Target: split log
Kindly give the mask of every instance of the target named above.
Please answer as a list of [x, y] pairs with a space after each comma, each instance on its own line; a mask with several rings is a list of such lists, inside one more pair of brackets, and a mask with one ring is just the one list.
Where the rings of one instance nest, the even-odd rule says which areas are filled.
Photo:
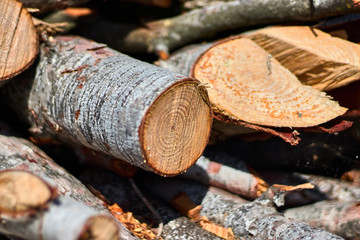
[[[268, 197], [273, 193], [266, 192], [259, 198], [252, 202], [246, 204], [227, 199], [223, 199], [218, 195], [204, 197], [204, 191], [195, 191], [195, 194], [185, 191], [190, 198], [195, 195], [195, 198], [202, 200], [200, 214], [206, 216], [211, 220], [227, 228], [230, 227], [233, 231], [236, 237], [250, 239], [328, 239], [343, 239], [326, 231], [312, 227], [310, 225], [295, 220], [289, 219], [278, 213], [273, 204], [273, 200]], [[171, 199], [171, 196], [175, 196], [179, 192], [179, 188], [186, 189], [179, 183], [173, 184], [169, 184], [171, 179], [155, 180], [159, 178], [147, 178], [142, 180], [149, 190], [155, 193], [168, 203]], [[195, 188], [190, 186], [187, 189]]]
[[63, 9], [67, 7], [75, 6], [79, 6], [89, 1], [90, 0], [20, 0], [24, 5], [25, 7], [39, 9], [39, 12], [42, 13], [54, 10]]
[[225, 162], [233, 161], [237, 166], [236, 168], [226, 165], [216, 161], [212, 161], [208, 158], [204, 156], [200, 157], [195, 164], [188, 171], [183, 174], [179, 175], [179, 176], [197, 181], [224, 189], [228, 191], [239, 195], [242, 197], [249, 199], [254, 199], [260, 196], [268, 187], [264, 180], [250, 172], [245, 163], [241, 161], [237, 158], [226, 153], [222, 152], [218, 158], [224, 158]]
[[287, 217], [297, 219], [297, 220], [307, 222], [313, 226], [318, 227], [325, 229], [346, 239], [354, 239], [352, 240], [360, 239], [360, 207], [359, 202], [352, 202], [326, 201], [322, 201], [314, 204], [296, 208], [287, 209], [283, 214]]
[[26, 239], [95, 239], [103, 240], [108, 239], [117, 239], [118, 235], [118, 231], [116, 223], [108, 216], [102, 215], [93, 209], [66, 197], [58, 197], [55, 189], [38, 176], [29, 172], [16, 170], [0, 171], [0, 197], [1, 221], [0, 232]]
[[1, 41], [0, 48], [0, 85], [4, 84], [6, 80], [18, 74], [28, 68], [33, 63], [38, 52], [38, 37], [31, 16], [21, 3], [15, 0], [5, 0], [0, 2], [0, 13], [1, 17], [0, 30]]
[[172, 73], [150, 64], [134, 59], [110, 49], [103, 45], [78, 37], [57, 37], [52, 47], [41, 45], [41, 55], [34, 80], [12, 86], [11, 93], [9, 97], [18, 103], [21, 98], [23, 102], [19, 106], [17, 111], [23, 114], [32, 126], [31, 131], [39, 140], [50, 138], [85, 146], [123, 160], [133, 165], [167, 176], [178, 174], [189, 168], [200, 156], [207, 143], [212, 120], [212, 114], [208, 101], [206, 90], [200, 86], [197, 80]]
[[[305, 127], [314, 126], [328, 121], [344, 113], [346, 109], [341, 107], [335, 102], [330, 100], [324, 93], [307, 86], [302, 85], [295, 76], [282, 66], [265, 51], [253, 42], [245, 38], [235, 37], [210, 45], [205, 45], [198, 48], [194, 47], [186, 48], [166, 61], [161, 61], [160, 66], [170, 70], [195, 77], [208, 87], [209, 98], [216, 118], [223, 122], [229, 122], [262, 131], [275, 132], [260, 126], [287, 127]], [[297, 143], [295, 136], [287, 138], [278, 134], [286, 140], [293, 144]]]
[[[105, 42], [115, 49], [122, 49], [125, 47], [134, 51], [141, 52], [148, 51], [156, 53], [167, 53], [171, 50], [222, 31], [263, 24], [267, 24], [295, 20], [312, 20], [337, 15], [349, 13], [359, 13], [360, 7], [358, 0], [336, 0], [306, 1], [300, 0], [292, 1], [284, 0], [275, 2], [270, 0], [262, 1], [253, 0], [251, 1], [232, 1], [213, 6], [208, 6], [201, 9], [197, 9], [175, 17], [146, 23], [146, 28], [141, 28], [134, 26], [125, 28], [122, 26], [103, 21], [94, 24], [90, 24], [86, 32], [92, 32], [91, 36], [87, 35], [85, 36], [101, 42]], [[109, 31], [105, 30], [104, 26], [113, 30]]]
[[[41, 150], [33, 144], [27, 140], [13, 137], [8, 137], [0, 135], [0, 161], [1, 159], [0, 169], [3, 170], [9, 169], [30, 171], [39, 176], [45, 179], [57, 187], [57, 193], [73, 199], [81, 203], [83, 203], [106, 215], [111, 215], [108, 211], [103, 202], [94, 196], [81, 182], [58, 165]], [[124, 239], [132, 240], [135, 239], [123, 225], [119, 223], [119, 238]]]
[[271, 27], [256, 31], [248, 36], [262, 47], [299, 78], [299, 80], [305, 84], [310, 85], [319, 90], [329, 90], [346, 85], [354, 81], [360, 80], [360, 45], [338, 38], [332, 36], [317, 29], [305, 26], [286, 26], [284, 27]]

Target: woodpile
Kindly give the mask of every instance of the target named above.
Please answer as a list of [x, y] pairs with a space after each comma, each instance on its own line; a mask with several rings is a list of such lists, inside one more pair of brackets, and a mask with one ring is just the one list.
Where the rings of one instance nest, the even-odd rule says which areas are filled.
[[360, 239], [360, 211], [359, 207], [360, 185], [360, 37], [360, 0], [287, 1], [179, 0], [90, 1], [85, 0], [5, 0], [0, 2], [0, 108], [0, 235], [1, 239], [145, 239]]

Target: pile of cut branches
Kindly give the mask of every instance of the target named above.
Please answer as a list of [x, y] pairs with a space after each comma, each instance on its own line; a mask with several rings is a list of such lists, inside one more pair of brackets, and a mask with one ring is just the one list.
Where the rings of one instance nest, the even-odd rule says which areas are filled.
[[287, 1], [193, 0], [138, 0], [134, 1], [100, 0], [5, 0], [0, 2], [0, 100], [1, 113], [0, 122], [0, 231], [4, 239], [266, 239], [360, 239], [360, 133], [360, 0]]

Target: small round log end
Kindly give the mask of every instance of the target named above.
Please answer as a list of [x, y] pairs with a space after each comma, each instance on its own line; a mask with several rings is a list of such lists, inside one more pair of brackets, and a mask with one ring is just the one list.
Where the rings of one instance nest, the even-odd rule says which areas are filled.
[[79, 238], [79, 240], [89, 240], [87, 239], [96, 240], [117, 240], [118, 238], [118, 229], [116, 224], [111, 218], [104, 216], [97, 216], [90, 218], [87, 222], [86, 227]]
[[144, 118], [140, 130], [140, 135], [143, 151], [143, 155], [147, 165], [151, 167], [153, 171], [163, 176], [172, 176], [186, 171], [201, 155], [208, 141], [212, 122], [212, 111], [210, 107], [207, 94], [203, 87], [200, 87], [198, 82], [191, 79], [187, 79], [170, 87], [152, 104]]
[[51, 187], [40, 178], [33, 174], [25, 171], [11, 170], [0, 171], [0, 211], [8, 213], [17, 214], [23, 212], [27, 212], [44, 207], [54, 196], [53, 192]]

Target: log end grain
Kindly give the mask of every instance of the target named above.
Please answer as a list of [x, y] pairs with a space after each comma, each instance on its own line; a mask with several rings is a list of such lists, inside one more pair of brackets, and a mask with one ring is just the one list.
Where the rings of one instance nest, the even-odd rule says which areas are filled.
[[227, 119], [238, 120], [260, 125], [282, 127], [303, 127], [314, 126], [328, 121], [344, 113], [347, 108], [340, 107], [337, 102], [332, 101], [324, 93], [312, 88], [308, 86], [302, 85], [298, 79], [275, 59], [259, 46], [249, 39], [243, 38], [233, 38], [217, 43], [202, 54], [197, 60], [193, 67], [191, 75], [209, 86], [208, 90], [210, 102], [212, 103], [216, 115]]
[[0, 34], [2, 38], [0, 46], [0, 85], [6, 80], [18, 74], [28, 68], [33, 62], [38, 52], [38, 37], [31, 16], [19, 1], [12, 0], [6, 0], [1, 2], [0, 7], [0, 14], [1, 18], [0, 25]]
[[0, 172], [0, 207], [1, 211], [6, 213], [15, 214], [27, 212], [31, 212], [32, 210], [41, 208], [47, 203], [54, 198], [53, 190], [50, 186], [37, 176], [29, 172], [24, 171], [12, 170], [4, 171]]
[[286, 27], [273, 27], [262, 29], [253, 33], [249, 37], [271, 54], [284, 66], [292, 72], [304, 83], [320, 90], [328, 90], [343, 86], [360, 79], [360, 45], [332, 36], [319, 30], [304, 26], [288, 26]]
[[195, 163], [195, 162], [201, 155], [207, 143], [210, 133], [212, 121], [212, 112], [208, 102], [208, 98], [204, 89], [198, 86], [199, 82], [189, 79], [181, 83], [177, 83], [160, 95], [152, 105], [143, 120], [140, 132], [144, 158], [147, 164], [157, 173], [164, 176], [170, 176], [178, 174], [186, 170]]
[[114, 240], [118, 239], [118, 229], [116, 224], [113, 220], [108, 217], [104, 216], [97, 216], [90, 218], [87, 222], [85, 230], [84, 230], [79, 238], [81, 240]]

